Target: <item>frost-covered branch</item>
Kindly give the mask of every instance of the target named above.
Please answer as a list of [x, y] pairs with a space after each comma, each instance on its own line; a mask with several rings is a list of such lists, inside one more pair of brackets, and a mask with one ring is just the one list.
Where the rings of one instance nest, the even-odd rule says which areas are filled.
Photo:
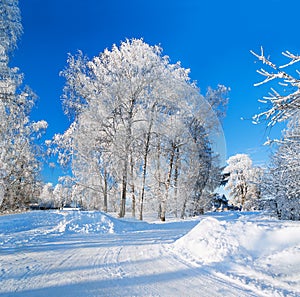
[[272, 87], [269, 96], [264, 96], [262, 102], [268, 104], [268, 109], [254, 116], [253, 118], [255, 122], [259, 122], [263, 117], [267, 120], [269, 126], [273, 126], [278, 122], [284, 121], [290, 118], [300, 107], [300, 82], [299, 78], [295, 78], [294, 76], [283, 69], [288, 67], [300, 61], [300, 56], [292, 54], [288, 51], [281, 53], [291, 61], [281, 66], [278, 66], [272, 62], [265, 55], [262, 47], [260, 55], [252, 51], [251, 52], [257, 59], [268, 66], [273, 71], [268, 71], [262, 68], [256, 71], [265, 78], [262, 81], [254, 84], [254, 86], [259, 86], [272, 81], [277, 80], [280, 91], [275, 90], [275, 87]]

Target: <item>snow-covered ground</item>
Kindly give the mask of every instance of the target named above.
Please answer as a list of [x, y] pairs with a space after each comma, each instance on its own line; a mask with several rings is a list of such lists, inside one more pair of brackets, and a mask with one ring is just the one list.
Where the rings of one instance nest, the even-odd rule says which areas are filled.
[[98, 212], [62, 211], [37, 212], [0, 216], [0, 296], [204, 296], [300, 296], [300, 222], [278, 221], [258, 213], [216, 213], [184, 221], [174, 220], [164, 223], [153, 220], [149, 223], [132, 220], [120, 220], [108, 215]]

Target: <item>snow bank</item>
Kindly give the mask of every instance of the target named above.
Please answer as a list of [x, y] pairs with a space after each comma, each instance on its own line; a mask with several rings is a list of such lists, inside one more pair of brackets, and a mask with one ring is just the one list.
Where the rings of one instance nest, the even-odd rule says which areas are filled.
[[229, 239], [226, 230], [225, 223], [219, 221], [213, 218], [208, 218], [202, 220], [196, 227], [191, 230], [188, 234], [176, 241], [174, 245], [176, 250], [181, 254], [191, 257], [192, 256], [195, 260], [204, 264], [215, 262], [221, 262], [224, 258], [238, 249], [238, 242], [233, 238]]
[[79, 234], [96, 234], [94, 235], [102, 234], [123, 233], [153, 228], [148, 223], [130, 219], [118, 219], [105, 213], [97, 211], [60, 210], [62, 211], [33, 211], [24, 213], [0, 216], [0, 247], [5, 245], [10, 247], [19, 246], [23, 244], [27, 245], [33, 242], [42, 242], [57, 237]]
[[70, 211], [64, 211], [66, 212], [61, 212], [64, 218], [59, 224], [57, 228], [59, 232], [68, 233], [114, 233], [115, 222], [114, 224], [115, 219], [110, 217], [104, 213], [98, 212], [92, 212]]
[[81, 235], [93, 235], [118, 233], [137, 232], [147, 230], [154, 230], [159, 229], [160, 224], [150, 224], [146, 222], [132, 219], [118, 219], [108, 214], [97, 211], [60, 210], [62, 211], [33, 211], [24, 213], [0, 216], [0, 246], [12, 247], [26, 245], [35, 242], [45, 242], [59, 236], [72, 236], [76, 234]]
[[[237, 257], [240, 258], [254, 259], [272, 257], [279, 257], [279, 253], [283, 257], [288, 251], [300, 249], [300, 224], [297, 222], [284, 222], [270, 219], [266, 217], [256, 218], [252, 223], [251, 216], [245, 216], [241, 215], [234, 219], [228, 220], [228, 217], [211, 217], [203, 218], [196, 227], [195, 227], [187, 234], [178, 240], [174, 245], [175, 249], [180, 251], [187, 255], [193, 256], [197, 261], [206, 264], [228, 260], [236, 260]], [[298, 253], [293, 257], [293, 261], [300, 265], [300, 254]]]
[[34, 211], [20, 214], [10, 215], [0, 217], [0, 227], [1, 233], [8, 234], [8, 233], [31, 232], [39, 233], [39, 231], [49, 234], [50, 233], [89, 233], [93, 232], [108, 233], [114, 233], [114, 219], [100, 212], [91, 212], [69, 211]]
[[[260, 276], [260, 279], [265, 279], [264, 290], [267, 290], [265, 283], [268, 281], [271, 289], [274, 279], [282, 284], [283, 290], [289, 297], [294, 295], [288, 295], [290, 287], [298, 287], [300, 292], [300, 222], [280, 221], [250, 213], [250, 214], [230, 216], [226, 215], [216, 215], [211, 217], [203, 218], [194, 229], [174, 243], [172, 249], [178, 256], [183, 257], [193, 263], [199, 265], [207, 265], [207, 267], [213, 267], [230, 277], [240, 280], [247, 284], [255, 276]], [[259, 282], [257, 281], [254, 286], [259, 287]]]
[[[228, 258], [234, 258], [238, 257], [254, 259], [262, 257], [266, 257], [280, 253], [284, 253], [288, 250], [300, 247], [300, 226], [291, 222], [284, 224], [280, 224], [280, 222], [276, 222], [278, 226], [270, 227], [270, 225], [259, 222], [243, 221], [244, 217], [233, 221], [224, 221], [213, 217], [209, 217], [204, 219], [186, 235], [180, 239], [175, 244], [176, 248], [182, 250], [185, 254], [189, 253], [199, 261], [205, 264], [223, 261]], [[300, 262], [300, 254], [296, 257]]]
[[110, 216], [100, 212], [63, 211], [34, 211], [25, 213], [1, 216], [0, 217], [0, 246], [11, 247], [26, 245], [36, 242], [44, 242], [53, 239], [58, 236], [67, 236], [77, 234], [103, 234], [127, 231], [125, 223]]

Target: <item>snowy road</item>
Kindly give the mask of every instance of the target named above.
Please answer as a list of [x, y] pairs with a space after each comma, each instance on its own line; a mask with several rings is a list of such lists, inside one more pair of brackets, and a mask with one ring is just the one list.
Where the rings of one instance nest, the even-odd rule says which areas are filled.
[[[21, 218], [10, 223], [15, 227], [9, 233], [1, 234], [2, 246], [0, 244], [0, 296], [127, 296], [230, 296], [267, 296], [263, 294], [259, 294], [257, 290], [252, 291], [248, 286], [201, 266], [197, 266], [184, 260], [169, 248], [170, 244], [191, 230], [200, 221], [173, 222], [162, 224], [149, 224], [141, 222], [128, 222], [114, 223], [114, 228], [120, 227], [119, 233], [112, 230], [108, 232], [91, 232], [91, 223], [80, 226], [76, 223], [74, 217], [70, 218], [66, 215], [58, 214], [56, 219], [49, 218], [43, 223], [34, 221], [29, 228], [23, 227]], [[71, 232], [75, 228], [84, 228], [89, 232]], [[4, 220], [0, 228], [9, 223]], [[110, 225], [107, 221], [101, 225]], [[122, 227], [127, 232], [121, 232]]]

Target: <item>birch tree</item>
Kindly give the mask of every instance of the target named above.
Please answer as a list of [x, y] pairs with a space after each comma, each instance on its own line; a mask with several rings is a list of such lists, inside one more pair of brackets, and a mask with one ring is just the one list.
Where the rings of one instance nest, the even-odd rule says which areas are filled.
[[[130, 167], [130, 153], [134, 144], [133, 129], [137, 122], [146, 120], [139, 118], [139, 111], [154, 105], [157, 100], [164, 107], [163, 99], [165, 102], [173, 100], [172, 96], [177, 94], [172, 88], [177, 89], [182, 82], [188, 80], [187, 72], [178, 65], [169, 66], [167, 57], [162, 57], [160, 48], [155, 46], [151, 47], [140, 40], [127, 41], [121, 44], [120, 48], [114, 45], [111, 51], [106, 50], [87, 64], [79, 67], [81, 69], [80, 73], [76, 72], [79, 59], [75, 63], [73, 58], [69, 59], [70, 67], [63, 74], [68, 79], [65, 93], [69, 93], [75, 89], [77, 97], [74, 96], [70, 101], [65, 101], [65, 106], [75, 106], [80, 102], [88, 102], [88, 112], [94, 111], [94, 116], [97, 120], [103, 115], [99, 133], [103, 132], [105, 138], [109, 141], [110, 151], [113, 151], [118, 162], [121, 174], [119, 183], [121, 187], [120, 212], [120, 217], [125, 216], [126, 195], [128, 188], [128, 174]], [[89, 70], [85, 73], [82, 69], [86, 69], [87, 66]], [[77, 83], [75, 77], [80, 80], [81, 84]], [[80, 108], [83, 108], [84, 104], [80, 103]], [[173, 77], [173, 83], [170, 77], [171, 73]], [[149, 137], [149, 132], [145, 137]]]
[[[57, 153], [60, 162], [71, 166], [75, 184], [95, 191], [94, 196], [102, 197], [103, 211], [115, 206], [115, 193], [119, 192], [120, 217], [124, 217], [126, 208], [130, 204], [127, 198], [131, 196], [131, 207], [133, 217], [139, 209], [139, 218], [142, 219], [146, 198], [156, 200], [152, 204], [161, 209], [161, 219], [165, 221], [165, 215], [173, 201], [168, 197], [179, 197], [179, 187], [183, 187], [184, 178], [195, 159], [200, 160], [200, 152], [194, 149], [198, 144], [191, 132], [189, 123], [196, 113], [207, 135], [214, 125], [211, 116], [209, 124], [205, 123], [208, 117], [209, 108], [202, 104], [205, 100], [194, 83], [190, 81], [189, 70], [181, 67], [180, 63], [171, 64], [168, 57], [162, 55], [162, 49], [158, 46], [150, 46], [140, 39], [132, 39], [121, 43], [119, 47], [114, 45], [111, 50], [107, 50], [90, 60], [81, 53], [68, 57], [68, 65], [62, 73], [66, 80], [63, 96], [64, 111], [74, 122], [63, 135], [56, 135], [50, 145], [54, 145], [53, 151]], [[217, 94], [211, 90], [211, 100], [219, 107], [227, 101], [223, 98], [226, 87]], [[180, 166], [184, 159], [188, 164]], [[193, 165], [198, 166], [199, 161]]]

